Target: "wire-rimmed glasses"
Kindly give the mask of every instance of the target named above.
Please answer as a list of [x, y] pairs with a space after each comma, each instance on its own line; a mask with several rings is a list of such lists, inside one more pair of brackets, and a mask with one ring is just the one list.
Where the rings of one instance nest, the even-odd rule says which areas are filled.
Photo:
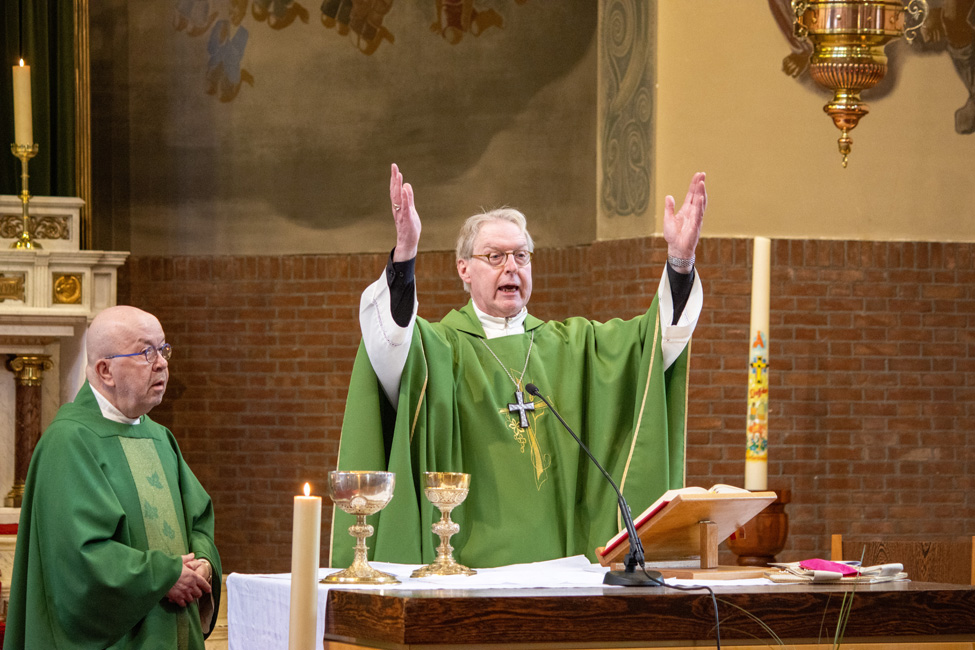
[[504, 252], [500, 251], [495, 251], [485, 254], [472, 254], [471, 257], [484, 259], [491, 267], [500, 267], [505, 265], [509, 255], [513, 258], [518, 267], [524, 267], [531, 263], [533, 255], [531, 251], [521, 249], [517, 250]]

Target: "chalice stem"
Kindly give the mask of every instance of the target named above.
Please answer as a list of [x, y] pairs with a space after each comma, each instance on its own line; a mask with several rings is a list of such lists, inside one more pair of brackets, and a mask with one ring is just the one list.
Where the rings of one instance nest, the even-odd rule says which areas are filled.
[[450, 509], [443, 511], [438, 532], [441, 542], [437, 549], [438, 551], [437, 563], [443, 564], [453, 562], [452, 554], [453, 548], [448, 541], [457, 530], [455, 530], [456, 524], [454, 524], [450, 518]]
[[356, 523], [350, 529], [350, 534], [356, 537], [356, 543], [354, 547], [354, 557], [352, 567], [363, 567], [368, 565], [367, 555], [368, 547], [366, 543], [366, 538], [372, 535], [374, 531], [373, 527], [367, 524], [365, 515], [356, 515]]

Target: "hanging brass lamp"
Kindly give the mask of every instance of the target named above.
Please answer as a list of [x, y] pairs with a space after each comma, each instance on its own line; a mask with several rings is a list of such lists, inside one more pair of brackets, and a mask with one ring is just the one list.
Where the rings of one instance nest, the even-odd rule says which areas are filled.
[[927, 3], [923, 0], [911, 0], [906, 6], [898, 0], [791, 0], [795, 16], [794, 30], [797, 37], [807, 39], [814, 45], [809, 68], [811, 78], [818, 84], [835, 93], [824, 109], [841, 133], [838, 143], [844, 169], [853, 145], [849, 133], [870, 109], [860, 98], [860, 91], [873, 87], [883, 79], [887, 70], [887, 58], [883, 49], [887, 43], [903, 35], [911, 42], [920, 28], [927, 13]]

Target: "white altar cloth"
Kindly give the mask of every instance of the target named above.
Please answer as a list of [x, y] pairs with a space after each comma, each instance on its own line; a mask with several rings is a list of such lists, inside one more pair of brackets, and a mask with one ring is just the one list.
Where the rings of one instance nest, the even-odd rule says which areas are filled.
[[[475, 576], [438, 576], [414, 579], [409, 576], [419, 565], [411, 565], [371, 562], [374, 568], [395, 575], [402, 583], [395, 585], [333, 585], [319, 584], [318, 595], [316, 638], [323, 639], [326, 595], [330, 588], [379, 590], [383, 591], [451, 589], [604, 587], [602, 581], [607, 569], [580, 555], [551, 561], [494, 568], [478, 569]], [[227, 578], [228, 632], [229, 650], [287, 650], [290, 613], [290, 574], [247, 574], [231, 573]], [[765, 579], [709, 582], [724, 585], [766, 585], [774, 583]], [[703, 584], [699, 581], [667, 579], [668, 584], [682, 585]], [[341, 569], [319, 568], [319, 579]]]

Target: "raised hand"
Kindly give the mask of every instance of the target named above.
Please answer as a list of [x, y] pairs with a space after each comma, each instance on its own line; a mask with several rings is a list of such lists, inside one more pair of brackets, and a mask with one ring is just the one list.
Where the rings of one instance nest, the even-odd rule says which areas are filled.
[[693, 177], [681, 208], [675, 214], [675, 199], [669, 195], [665, 197], [664, 216], [664, 237], [668, 245], [668, 255], [684, 259], [693, 259], [699, 238], [707, 203], [707, 197], [705, 185], [705, 173], [699, 171]]
[[391, 166], [390, 191], [391, 208], [393, 213], [397, 234], [396, 247], [393, 254], [393, 262], [399, 262], [405, 261], [416, 257], [421, 229], [420, 218], [415, 208], [413, 190], [409, 183], [405, 183], [397, 165], [394, 162]]

